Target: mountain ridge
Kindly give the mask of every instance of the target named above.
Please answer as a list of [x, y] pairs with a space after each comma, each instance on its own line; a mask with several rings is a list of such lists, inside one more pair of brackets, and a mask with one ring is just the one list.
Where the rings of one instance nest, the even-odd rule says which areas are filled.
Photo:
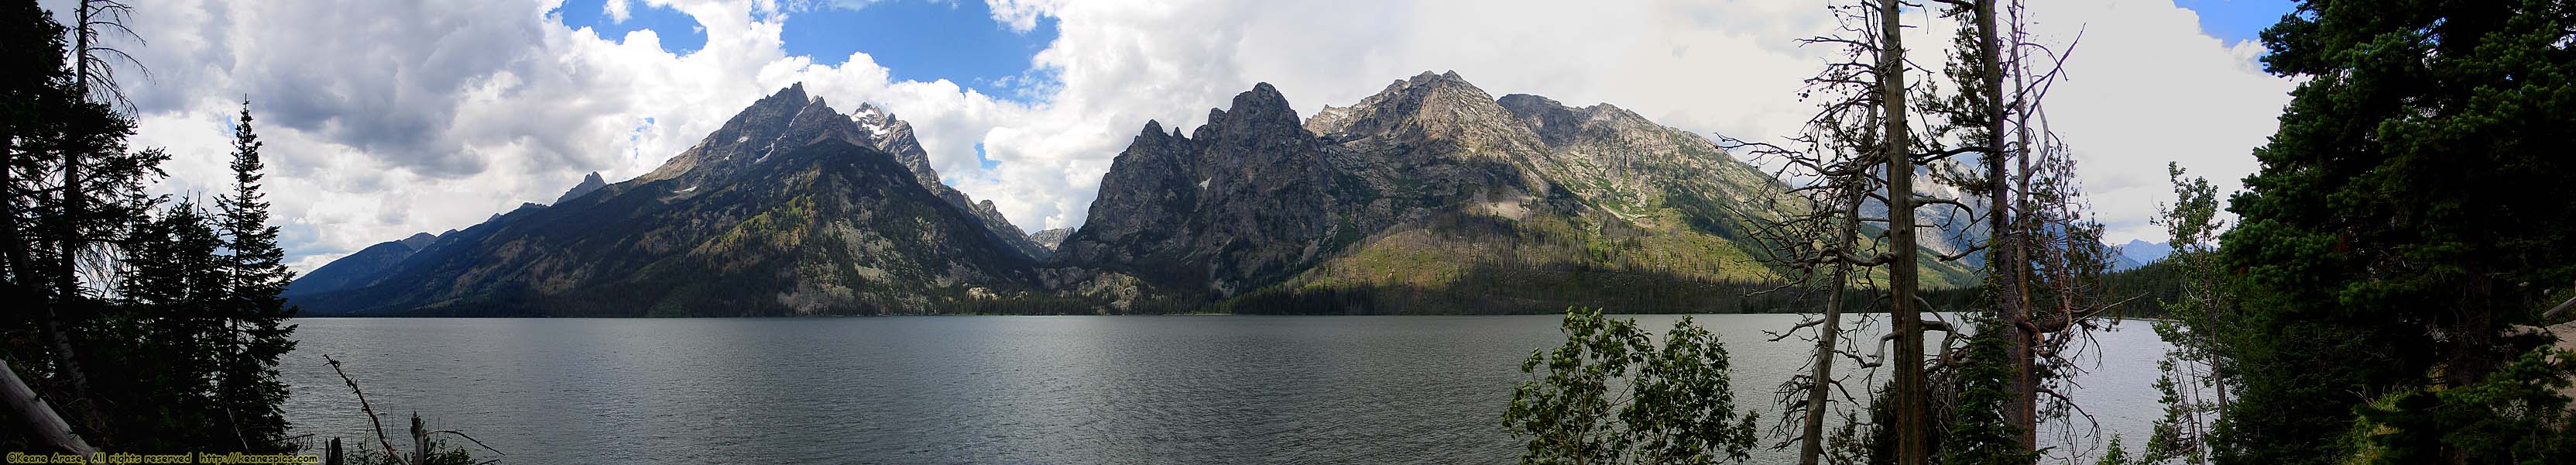
[[[1188, 310], [1208, 306], [1235, 312], [1413, 313], [1554, 311], [1570, 305], [1615, 306], [1630, 311], [1733, 311], [1739, 291], [1780, 276], [1741, 245], [1754, 224], [1769, 217], [1744, 212], [1801, 203], [1776, 182], [1699, 135], [1659, 125], [1607, 103], [1574, 109], [1535, 95], [1492, 96], [1453, 73], [1424, 73], [1389, 84], [1384, 90], [1347, 107], [1330, 106], [1300, 122], [1282, 95], [1266, 82], [1242, 93], [1185, 137], [1149, 121], [1104, 176], [1088, 222], [1076, 230], [1048, 264], [1050, 286], [1127, 304], [1162, 301]], [[1957, 264], [1930, 263], [1934, 286], [1958, 285], [1974, 278]]]
[[[1605, 103], [1574, 107], [1534, 94], [1491, 95], [1453, 72], [1423, 72], [1351, 104], [1301, 117], [1273, 85], [1258, 82], [1187, 131], [1148, 120], [1112, 162], [1083, 226], [1028, 233], [1009, 223], [989, 201], [976, 201], [942, 183], [908, 123], [869, 103], [841, 114], [795, 84], [762, 98], [654, 171], [620, 183], [598, 183], [595, 172], [549, 207], [531, 204], [409, 249], [379, 271], [290, 295], [322, 313], [485, 315], [765, 315], [971, 312], [1522, 313], [1591, 305], [1633, 311], [1743, 312], [1743, 294], [1778, 280], [1782, 271], [1760, 261], [1749, 234], [1764, 221], [1806, 205], [1778, 182], [1704, 137]], [[1926, 261], [1929, 286], [1972, 284], [1974, 276], [1958, 264]]]
[[436, 240], [371, 281], [342, 289], [300, 293], [289, 298], [313, 314], [493, 316], [714, 316], [921, 313], [973, 304], [977, 296], [1034, 289], [1028, 257], [994, 236], [983, 221], [921, 184], [915, 171], [881, 149], [860, 125], [804, 92], [800, 83], [759, 100], [698, 143], [647, 175], [605, 186], [550, 207], [524, 207]]

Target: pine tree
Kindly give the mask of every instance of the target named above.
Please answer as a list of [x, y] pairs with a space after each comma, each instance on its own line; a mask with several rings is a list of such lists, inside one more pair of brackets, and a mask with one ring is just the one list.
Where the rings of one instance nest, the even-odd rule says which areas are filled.
[[[2437, 2], [2402, 0], [2311, 0], [2262, 33], [2269, 73], [2301, 79], [2270, 143], [2253, 151], [2262, 166], [2231, 204], [2241, 224], [2225, 234], [2221, 254], [2225, 267], [2243, 274], [2241, 337], [2230, 347], [2240, 382], [2216, 438], [2220, 463], [2334, 463], [2365, 456], [2389, 463], [2568, 463], [2576, 458], [2529, 452], [2525, 441], [2565, 434], [2564, 427], [2497, 438], [2461, 422], [2466, 418], [2536, 415], [2565, 406], [2488, 403], [2451, 393], [2487, 383], [2541, 341], [2509, 336], [2508, 327], [2541, 323], [2540, 312], [2576, 283], [2576, 203], [2563, 191], [2576, 172], [2576, 69], [2576, 3], [2544, 0]], [[2355, 411], [2366, 408], [2379, 428], [2353, 428]]]
[[293, 278], [283, 263], [284, 252], [277, 244], [279, 229], [268, 224], [269, 206], [260, 190], [264, 167], [259, 150], [263, 145], [253, 130], [249, 102], [244, 102], [235, 133], [232, 167], [235, 183], [233, 194], [219, 200], [222, 212], [220, 230], [228, 255], [224, 257], [225, 301], [220, 314], [225, 326], [225, 357], [219, 361], [218, 396], [232, 434], [245, 451], [281, 448], [287, 425], [280, 409], [287, 392], [275, 368], [279, 358], [294, 347], [294, 342], [288, 338], [294, 327], [283, 322], [294, 313], [279, 295]]
[[98, 357], [120, 362], [98, 365], [95, 401], [107, 405], [117, 446], [154, 450], [211, 449], [230, 444], [212, 441], [213, 425], [223, 424], [216, 397], [207, 382], [216, 378], [224, 334], [216, 316], [227, 303], [222, 259], [216, 250], [223, 245], [213, 223], [194, 202], [182, 201], [164, 208], [158, 216], [138, 222], [122, 240], [124, 272], [117, 282], [117, 301], [92, 329], [97, 340], [118, 342], [94, 344]]
[[[133, 121], [104, 103], [89, 100], [69, 61], [68, 36], [71, 32], [36, 5], [13, 3], [0, 9], [0, 30], [6, 30], [6, 44], [0, 50], [12, 66], [0, 66], [0, 108], [1, 150], [6, 152], [6, 176], [0, 178], [8, 224], [5, 241], [10, 301], [28, 307], [7, 316], [10, 329], [34, 336], [29, 343], [7, 347], [22, 378], [58, 406], [77, 431], [94, 439], [114, 416], [104, 411], [114, 406], [85, 400], [101, 397], [89, 387], [90, 368], [116, 363], [113, 358], [87, 353], [103, 316], [112, 312], [100, 291], [85, 284], [114, 281], [113, 244], [127, 235], [127, 228], [144, 222], [150, 204], [141, 189], [161, 176], [157, 165], [168, 157], [159, 150], [128, 150], [125, 139], [133, 133]], [[79, 176], [55, 177], [70, 167], [75, 156], [82, 158]]]

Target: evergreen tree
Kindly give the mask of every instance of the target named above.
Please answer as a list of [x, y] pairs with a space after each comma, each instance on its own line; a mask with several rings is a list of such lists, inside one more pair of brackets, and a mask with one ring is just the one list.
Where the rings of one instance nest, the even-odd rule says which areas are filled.
[[[85, 352], [103, 316], [113, 311], [90, 284], [115, 281], [115, 248], [130, 226], [142, 223], [150, 205], [141, 189], [161, 176], [157, 165], [168, 156], [159, 150], [128, 150], [124, 139], [133, 133], [133, 122], [104, 103], [87, 100], [67, 60], [66, 37], [70, 31], [36, 5], [14, 3], [0, 7], [0, 29], [8, 32], [0, 54], [13, 64], [0, 71], [0, 112], [0, 152], [6, 152], [6, 176], [0, 179], [7, 219], [5, 253], [10, 300], [25, 307], [8, 315], [9, 355], [29, 385], [48, 397], [84, 435], [106, 429], [106, 405], [92, 400], [87, 368], [116, 362]], [[81, 177], [57, 177], [75, 154], [85, 155]]]
[[2009, 417], [2018, 392], [2014, 381], [2015, 361], [2005, 356], [2013, 348], [2012, 341], [1998, 336], [2012, 330], [2003, 325], [2002, 315], [1982, 315], [1977, 318], [1977, 336], [1971, 337], [1952, 380], [1956, 385], [1954, 403], [1939, 442], [1944, 465], [1994, 465], [2031, 463], [2039, 457], [2039, 451], [2023, 444], [2024, 427]]
[[228, 254], [223, 262], [227, 297], [219, 313], [227, 337], [217, 385], [224, 421], [245, 450], [277, 449], [283, 443], [287, 425], [279, 409], [287, 393], [275, 367], [279, 358], [295, 346], [288, 337], [295, 327], [283, 322], [294, 313], [279, 295], [293, 278], [283, 263], [284, 251], [276, 244], [279, 229], [268, 224], [269, 214], [260, 183], [264, 166], [259, 152], [262, 145], [254, 131], [248, 102], [244, 102], [235, 136], [232, 167], [235, 182], [233, 195], [220, 199], [222, 215], [219, 231]]
[[[87, 445], [110, 450], [271, 451], [285, 448], [280, 407], [285, 391], [274, 369], [277, 358], [292, 347], [277, 293], [288, 280], [258, 189], [258, 144], [246, 123], [238, 129], [235, 193], [222, 201], [220, 219], [188, 200], [162, 208], [166, 198], [147, 194], [144, 188], [164, 176], [157, 166], [169, 157], [158, 149], [132, 150], [125, 143], [135, 128], [132, 119], [84, 92], [114, 85], [95, 73], [84, 83], [66, 43], [74, 33], [36, 5], [12, 2], [0, 7], [0, 57], [14, 66], [0, 66], [0, 180], [0, 253], [11, 311], [0, 315], [0, 354]], [[39, 447], [30, 423], [10, 422], [0, 433], [0, 444], [19, 451], [77, 447], [49, 440]], [[122, 5], [84, 2], [112, 16], [123, 13]]]
[[96, 344], [98, 357], [120, 361], [96, 366], [95, 400], [107, 405], [117, 446], [161, 450], [182, 450], [230, 446], [230, 442], [213, 441], [214, 425], [224, 424], [215, 394], [207, 385], [217, 377], [225, 333], [215, 315], [226, 302], [224, 263], [217, 251], [223, 244], [212, 222], [195, 203], [182, 201], [135, 225], [122, 241], [124, 272], [117, 283], [118, 302], [97, 322], [92, 333], [101, 341], [116, 340], [115, 344]]
[[[2391, 463], [2568, 463], [2576, 459], [2532, 445], [2565, 435], [2567, 424], [2536, 422], [2540, 430], [2503, 435], [2462, 422], [2481, 417], [2510, 420], [2562, 411], [2540, 399], [2454, 394], [2499, 378], [2542, 341], [2508, 336], [2510, 326], [2540, 323], [2545, 298], [2576, 283], [2576, 205], [2563, 190], [2576, 173], [2576, 70], [2576, 3], [2546, 0], [2451, 1], [2385, 0], [2310, 0], [2262, 33], [2267, 71], [2301, 80], [2272, 140], [2254, 152], [2262, 166], [2231, 205], [2241, 224], [2224, 235], [2222, 261], [2244, 275], [2241, 330], [2230, 352], [2240, 383], [2216, 438], [2220, 463], [2334, 463], [2372, 456]], [[2367, 411], [2374, 428], [2353, 428], [2356, 409]]]

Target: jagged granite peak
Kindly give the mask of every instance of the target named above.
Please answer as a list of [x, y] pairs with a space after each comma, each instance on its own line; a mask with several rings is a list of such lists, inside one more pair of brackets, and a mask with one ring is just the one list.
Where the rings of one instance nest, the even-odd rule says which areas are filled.
[[710, 136], [650, 175], [607, 185], [575, 201], [581, 208], [523, 208], [442, 236], [372, 279], [343, 289], [297, 294], [292, 301], [314, 315], [589, 316], [731, 316], [910, 313], [976, 310], [979, 300], [1038, 289], [1029, 258], [992, 234], [984, 221], [925, 186], [849, 117], [793, 85], [746, 108]]
[[1059, 246], [1052, 262], [1096, 266], [1194, 292], [1223, 296], [1280, 279], [1318, 260], [1319, 245], [1334, 229], [1336, 178], [1321, 143], [1302, 127], [1294, 110], [1273, 86], [1263, 83], [1233, 97], [1230, 109], [1211, 109], [1209, 121], [1186, 137], [1162, 134], [1159, 122], [1149, 122], [1128, 148], [1114, 159], [1086, 223]]
[[584, 179], [561, 195], [553, 204], [561, 205], [568, 201], [581, 197], [606, 185], [604, 180], [598, 172], [594, 171], [586, 175]]
[[856, 123], [830, 108], [823, 98], [806, 95], [800, 82], [755, 102], [697, 144], [636, 181], [653, 181], [669, 179], [696, 181], [725, 177], [776, 154], [783, 149], [790, 149], [828, 138], [840, 139], [859, 146], [874, 147], [874, 143]]
[[888, 154], [910, 171], [917, 182], [954, 207], [978, 219], [994, 238], [1008, 245], [1028, 259], [1043, 259], [1050, 255], [1053, 249], [1029, 241], [1025, 232], [1013, 224], [988, 200], [979, 202], [946, 184], [932, 165], [926, 150], [918, 141], [911, 124], [898, 118], [895, 114], [869, 103], [865, 103], [848, 115], [859, 127], [873, 147]]
[[1075, 229], [1069, 228], [1053, 228], [1031, 233], [1028, 238], [1037, 244], [1050, 250], [1056, 249]]

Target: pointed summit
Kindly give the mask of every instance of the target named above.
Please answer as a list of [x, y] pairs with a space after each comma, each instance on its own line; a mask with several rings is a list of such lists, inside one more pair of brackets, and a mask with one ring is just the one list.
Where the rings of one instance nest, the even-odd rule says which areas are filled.
[[926, 185], [937, 184], [939, 176], [932, 167], [926, 151], [920, 144], [911, 125], [890, 112], [870, 102], [863, 103], [855, 110], [849, 113], [849, 120], [862, 130], [871, 146], [887, 153], [910, 170]]
[[899, 130], [905, 132], [904, 136], [909, 137], [910, 128], [909, 124], [898, 119], [891, 113], [871, 102], [865, 102], [849, 114], [851, 119], [869, 134], [871, 138], [881, 141], [891, 138], [889, 132]]
[[1208, 122], [1191, 138], [1232, 140], [1238, 143], [1272, 137], [1309, 137], [1294, 109], [1282, 94], [1269, 84], [1259, 82], [1251, 89], [1236, 95], [1232, 100], [1228, 109], [1211, 109]]
[[1026, 234], [1008, 221], [989, 200], [978, 203], [963, 193], [945, 184], [933, 166], [928, 154], [914, 134], [914, 128], [891, 112], [870, 102], [864, 102], [846, 118], [854, 124], [873, 147], [889, 155], [913, 175], [914, 181], [953, 207], [974, 218], [997, 240], [1030, 259], [1045, 258], [1051, 251], [1027, 239]]
[[1300, 121], [1291, 105], [1277, 89], [1267, 82], [1256, 83], [1252, 89], [1238, 94], [1232, 100], [1230, 109], [1226, 113], [1227, 118], [1240, 124], [1256, 122], [1265, 126], [1283, 124], [1291, 126], [1300, 126]]
[[592, 171], [583, 180], [560, 196], [553, 204], [562, 205], [567, 202], [584, 196], [605, 186], [606, 184], [598, 172]]
[[859, 146], [874, 145], [856, 124], [831, 109], [821, 98], [808, 95], [799, 82], [760, 100], [735, 115], [696, 146], [669, 160], [662, 167], [636, 179], [646, 181], [679, 178], [686, 176], [725, 176], [766, 159], [771, 155], [828, 138], [838, 138]]

